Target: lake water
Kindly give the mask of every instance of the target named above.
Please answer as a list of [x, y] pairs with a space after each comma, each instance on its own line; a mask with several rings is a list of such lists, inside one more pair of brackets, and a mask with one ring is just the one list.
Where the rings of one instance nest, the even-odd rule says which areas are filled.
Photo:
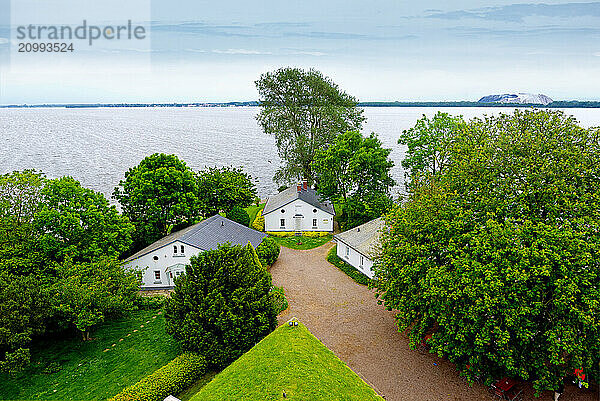
[[[273, 137], [265, 135], [257, 124], [255, 118], [258, 108], [241, 107], [237, 108], [100, 108], [78, 109], [54, 108], [19, 109], [0, 109], [0, 174], [30, 168], [45, 172], [49, 177], [73, 176], [85, 186], [104, 193], [108, 198], [127, 169], [137, 164], [146, 156], [156, 152], [176, 154], [195, 170], [208, 166], [242, 166], [257, 179], [259, 194], [264, 197], [276, 191], [277, 185], [271, 181], [279, 162]], [[396, 142], [402, 131], [413, 126], [416, 120], [423, 114], [431, 116], [439, 110], [434, 108], [365, 108], [366, 121], [364, 133], [376, 132], [386, 147], [393, 149], [391, 156], [396, 165], [393, 172], [395, 180], [402, 183], [403, 173], [400, 164], [405, 149]], [[446, 112], [467, 118], [512, 111], [505, 108], [441, 108]], [[600, 125], [600, 109], [566, 109], [566, 113], [574, 115], [584, 127]]]

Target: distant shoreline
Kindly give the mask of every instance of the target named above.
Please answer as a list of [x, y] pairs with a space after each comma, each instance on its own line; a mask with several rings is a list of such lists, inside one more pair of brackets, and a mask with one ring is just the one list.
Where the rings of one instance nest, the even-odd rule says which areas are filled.
[[[518, 108], [600, 108], [600, 101], [555, 101], [547, 105], [537, 104], [501, 103], [486, 103], [463, 101], [439, 102], [378, 102], [359, 102], [359, 107], [470, 107], [493, 107]], [[79, 104], [40, 104], [0, 105], [0, 108], [119, 108], [150, 107], [258, 107], [260, 102], [254, 101], [246, 102], [209, 102], [187, 103], [93, 103], [87, 104], [83, 103]]]

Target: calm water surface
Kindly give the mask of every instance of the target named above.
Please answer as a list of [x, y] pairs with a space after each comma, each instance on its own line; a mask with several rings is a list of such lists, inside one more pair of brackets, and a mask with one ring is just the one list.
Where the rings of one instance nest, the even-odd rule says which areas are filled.
[[[79, 109], [53, 108], [27, 109], [0, 109], [0, 173], [31, 168], [43, 171], [50, 177], [69, 175], [81, 181], [83, 185], [109, 196], [128, 168], [137, 164], [146, 156], [156, 152], [176, 154], [195, 170], [208, 166], [242, 166], [257, 179], [257, 187], [262, 197], [275, 191], [277, 186], [271, 181], [279, 162], [273, 138], [264, 134], [256, 123], [257, 108], [240, 107], [236, 108], [101, 108]], [[367, 121], [364, 127], [365, 133], [376, 132], [386, 146], [393, 149], [391, 156], [396, 165], [392, 173], [398, 182], [402, 182], [403, 173], [400, 164], [405, 149], [396, 142], [403, 130], [411, 127], [422, 114], [430, 116], [438, 111], [434, 108], [365, 108]], [[600, 125], [600, 109], [567, 109], [566, 113], [574, 115], [584, 127]], [[460, 114], [467, 118], [511, 111], [505, 108], [442, 108], [450, 114]]]

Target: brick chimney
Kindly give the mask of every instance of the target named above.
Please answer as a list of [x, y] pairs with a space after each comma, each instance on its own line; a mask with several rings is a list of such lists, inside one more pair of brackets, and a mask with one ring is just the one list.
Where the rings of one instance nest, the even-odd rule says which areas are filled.
[[303, 190], [305, 190], [305, 192], [308, 188], [307, 182], [305, 179], [302, 184], [303, 184]]
[[301, 192], [302, 188], [302, 184], [300, 183], [298, 183], [297, 186], [297, 192]]

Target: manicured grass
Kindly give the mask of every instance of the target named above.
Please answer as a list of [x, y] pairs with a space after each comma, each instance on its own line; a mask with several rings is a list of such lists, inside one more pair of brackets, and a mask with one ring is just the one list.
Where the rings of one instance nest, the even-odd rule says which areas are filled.
[[327, 261], [337, 267], [359, 284], [364, 285], [369, 285], [372, 280], [366, 275], [344, 261], [337, 256], [337, 245], [336, 245], [329, 250], [327, 257]]
[[225, 369], [193, 397], [191, 401], [230, 400], [282, 400], [284, 390], [289, 400], [355, 400], [359, 401], [382, 400], [371, 388], [316, 338], [301, 323], [296, 328], [283, 324], [249, 351]]
[[[165, 332], [165, 320], [158, 310], [145, 310], [132, 313], [129, 317], [105, 323], [92, 333], [93, 341], [82, 342], [78, 335], [72, 338], [48, 340], [34, 345], [32, 352], [32, 365], [24, 372], [14, 377], [0, 374], [0, 399], [86, 400], [95, 399], [106, 399], [119, 393], [124, 387], [132, 384], [166, 364], [178, 355], [179, 351], [177, 344]], [[43, 373], [47, 366], [55, 367], [56, 373]]]
[[182, 401], [188, 401], [216, 376], [218, 372], [211, 371], [204, 375], [190, 387], [178, 395], [176, 396]]
[[249, 208], [245, 208], [246, 212], [249, 214], [250, 218], [250, 226], [254, 221], [255, 220], [257, 213], [258, 215], [259, 210], [263, 209], [265, 205], [265, 203], [263, 203], [258, 206], [253, 205], [248, 207]]
[[328, 235], [323, 237], [311, 238], [300, 236], [280, 237], [270, 236], [281, 246], [293, 249], [302, 250], [307, 250], [315, 248], [320, 246], [332, 240], [332, 235]]

